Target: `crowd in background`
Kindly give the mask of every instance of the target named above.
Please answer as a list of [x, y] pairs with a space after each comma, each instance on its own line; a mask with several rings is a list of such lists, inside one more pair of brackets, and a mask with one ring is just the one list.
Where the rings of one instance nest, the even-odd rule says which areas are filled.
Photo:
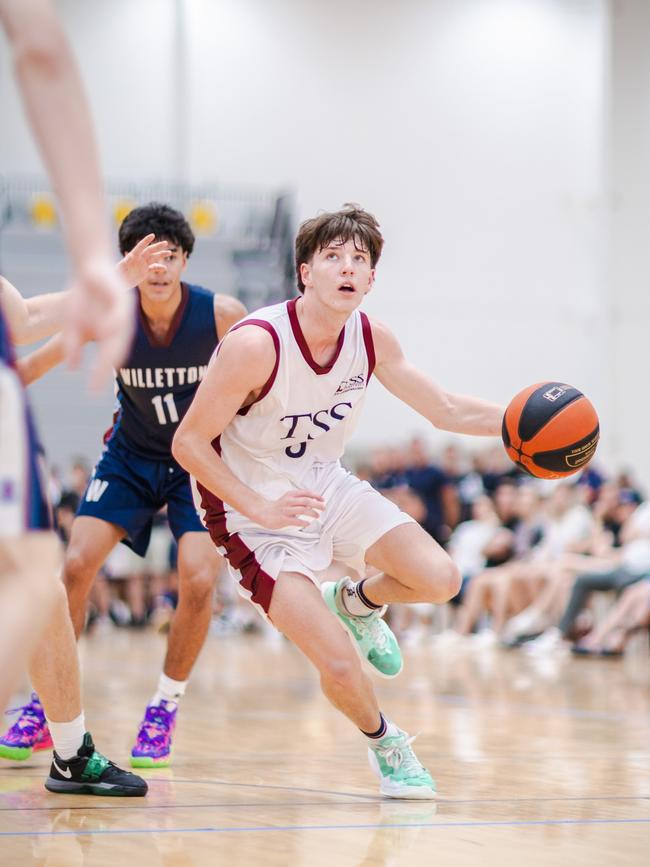
[[[448, 606], [390, 606], [391, 625], [402, 641], [432, 639], [438, 643], [472, 642], [522, 648], [532, 654], [562, 649], [583, 656], [621, 656], [631, 636], [650, 628], [650, 505], [627, 472], [612, 478], [593, 466], [563, 482], [534, 480], [510, 462], [499, 446], [469, 454], [451, 443], [434, 459], [422, 439], [415, 437], [401, 447], [376, 448], [353, 469], [413, 517], [450, 553], [464, 580], [459, 594]], [[176, 549], [163, 512], [158, 515], [145, 559], [120, 544], [108, 558], [92, 592], [88, 622], [89, 632], [120, 627], [168, 627], [177, 599]], [[217, 583], [212, 631], [218, 634], [260, 629], [264, 625], [252, 607], [238, 596], [225, 568]], [[64, 544], [90, 472], [86, 461], [77, 458], [64, 476], [54, 467], [51, 473], [51, 494]]]

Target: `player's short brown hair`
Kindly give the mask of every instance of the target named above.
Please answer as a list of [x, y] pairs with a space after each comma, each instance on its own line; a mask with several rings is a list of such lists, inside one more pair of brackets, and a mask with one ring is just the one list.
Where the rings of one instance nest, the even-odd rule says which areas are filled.
[[369, 254], [372, 268], [376, 266], [381, 254], [384, 242], [376, 218], [356, 204], [347, 202], [339, 211], [323, 213], [302, 223], [297, 234], [295, 245], [295, 260], [298, 291], [302, 294], [305, 288], [300, 272], [301, 264], [310, 262], [314, 254], [333, 243], [343, 244], [352, 239], [357, 248]]

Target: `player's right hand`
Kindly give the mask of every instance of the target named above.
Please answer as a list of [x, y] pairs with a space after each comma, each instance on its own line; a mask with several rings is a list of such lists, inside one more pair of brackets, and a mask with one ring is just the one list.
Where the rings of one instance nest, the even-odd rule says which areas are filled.
[[255, 522], [266, 529], [277, 530], [288, 527], [305, 528], [320, 516], [325, 507], [325, 502], [322, 497], [310, 491], [302, 490], [288, 491], [276, 501], [265, 500], [263, 504], [251, 517]]
[[118, 271], [129, 287], [134, 287], [146, 279], [148, 275], [154, 274], [165, 271], [164, 261], [171, 256], [171, 251], [167, 240], [156, 242], [154, 233], [150, 233], [138, 242], [122, 259], [117, 266]]

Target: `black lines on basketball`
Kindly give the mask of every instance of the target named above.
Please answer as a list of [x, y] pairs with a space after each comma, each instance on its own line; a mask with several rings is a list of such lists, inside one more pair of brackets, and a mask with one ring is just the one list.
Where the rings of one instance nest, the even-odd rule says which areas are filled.
[[[530, 395], [523, 408], [518, 425], [519, 438], [524, 442], [532, 439], [554, 415], [564, 407], [583, 396], [579, 390], [562, 383], [543, 383], [539, 388]], [[549, 416], [549, 402], [553, 405], [555, 411]]]
[[578, 389], [564, 383], [550, 381], [529, 386], [514, 397], [506, 409], [502, 426], [502, 437], [506, 451], [513, 462], [534, 476], [544, 478], [564, 478], [582, 469], [595, 454], [599, 437], [599, 420], [593, 405]]
[[542, 468], [553, 472], [566, 473], [568, 468], [573, 472], [585, 466], [593, 456], [597, 447], [599, 436], [599, 426], [581, 440], [567, 447], [541, 452], [536, 452], [531, 456], [534, 463]]

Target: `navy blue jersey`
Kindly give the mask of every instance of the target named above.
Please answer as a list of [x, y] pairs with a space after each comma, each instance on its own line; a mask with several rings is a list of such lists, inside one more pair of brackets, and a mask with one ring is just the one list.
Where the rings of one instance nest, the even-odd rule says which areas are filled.
[[173, 435], [192, 400], [218, 342], [214, 311], [214, 294], [202, 288], [183, 283], [181, 301], [164, 342], [158, 341], [149, 326], [139, 302], [135, 337], [129, 356], [116, 376], [118, 408], [113, 428], [107, 439], [124, 443], [135, 453], [148, 458], [170, 460]]

